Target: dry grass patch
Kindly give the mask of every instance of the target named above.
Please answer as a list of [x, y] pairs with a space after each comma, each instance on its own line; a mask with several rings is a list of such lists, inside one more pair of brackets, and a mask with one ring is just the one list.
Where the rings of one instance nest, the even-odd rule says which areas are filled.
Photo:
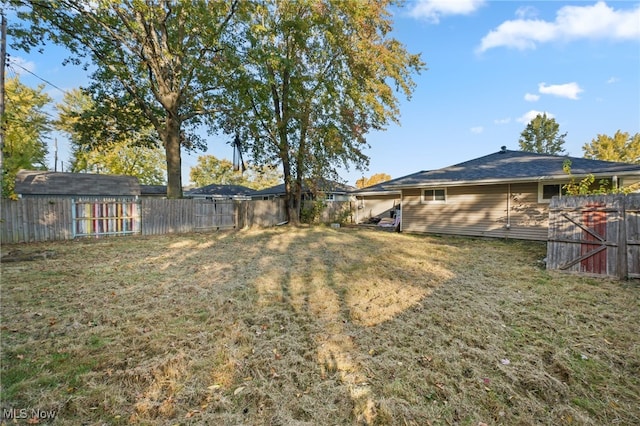
[[549, 424], [640, 424], [640, 288], [636, 282], [620, 282], [549, 273], [538, 264], [545, 255], [544, 243], [416, 236], [360, 229], [312, 227], [253, 230], [146, 238], [117, 238], [19, 246], [23, 252], [54, 250], [56, 258], [2, 264], [2, 347], [1, 396], [3, 413], [12, 408], [57, 410], [57, 424], [417, 424]]

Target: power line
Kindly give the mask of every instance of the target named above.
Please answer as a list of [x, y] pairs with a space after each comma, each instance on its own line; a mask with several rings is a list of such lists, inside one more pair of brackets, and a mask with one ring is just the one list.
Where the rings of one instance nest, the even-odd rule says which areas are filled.
[[47, 84], [55, 88], [60, 91], [64, 94], [67, 94], [67, 91], [64, 90], [47, 80], [41, 77], [24, 67], [14, 61], [10, 61], [10, 58], [7, 58], [7, 65], [11, 67], [12, 66], [16, 66], [20, 68], [30, 74]]

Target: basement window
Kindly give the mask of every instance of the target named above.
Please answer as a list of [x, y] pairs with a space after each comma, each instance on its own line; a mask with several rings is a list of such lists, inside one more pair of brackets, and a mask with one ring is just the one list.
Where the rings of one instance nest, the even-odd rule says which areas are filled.
[[439, 203], [441, 204], [446, 202], [446, 189], [442, 188], [437, 189], [427, 189], [423, 190], [422, 199], [422, 203]]

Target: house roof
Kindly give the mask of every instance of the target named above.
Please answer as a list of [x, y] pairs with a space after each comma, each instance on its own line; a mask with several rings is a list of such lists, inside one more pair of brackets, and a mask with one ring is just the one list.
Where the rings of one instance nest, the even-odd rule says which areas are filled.
[[[317, 188], [325, 193], [342, 194], [349, 193], [356, 188], [351, 186], [333, 181], [323, 179], [316, 182]], [[286, 193], [284, 184], [281, 184], [254, 192], [250, 196], [284, 195]], [[303, 190], [306, 192], [311, 192], [309, 185], [303, 183]]]
[[167, 186], [165, 185], [145, 185], [141, 184], [140, 187], [141, 195], [162, 195], [166, 196], [167, 194]]
[[229, 197], [238, 196], [251, 196], [255, 192], [253, 189], [240, 185], [232, 185], [212, 184], [206, 186], [190, 190], [185, 193], [186, 196], [200, 195], [211, 196]]
[[21, 195], [44, 195], [87, 196], [140, 196], [140, 187], [138, 179], [132, 176], [60, 172], [21, 170], [16, 175], [15, 193]]
[[401, 177], [399, 178], [391, 179], [387, 181], [381, 182], [377, 184], [371, 185], [367, 187], [356, 189], [350, 192], [353, 195], [371, 195], [383, 193], [395, 193], [400, 194], [400, 190], [393, 190], [387, 187], [390, 185], [392, 185], [399, 180], [406, 177]]
[[616, 175], [635, 175], [640, 176], [640, 164], [632, 164], [589, 159], [565, 156], [560, 156], [519, 151], [504, 150], [451, 166], [435, 170], [414, 173], [383, 184], [386, 189], [414, 187], [439, 186], [449, 186], [465, 184], [483, 184], [548, 180], [566, 180], [568, 176], [563, 169], [564, 161], [568, 159], [571, 163], [571, 174], [578, 178], [593, 174], [595, 178]]

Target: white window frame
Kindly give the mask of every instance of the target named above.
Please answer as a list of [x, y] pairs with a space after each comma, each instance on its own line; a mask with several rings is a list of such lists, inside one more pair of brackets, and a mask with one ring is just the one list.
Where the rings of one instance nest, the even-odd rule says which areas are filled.
[[[421, 200], [422, 204], [446, 204], [447, 200], [447, 191], [445, 187], [440, 187], [436, 188], [428, 188], [422, 189], [421, 196]], [[444, 199], [440, 200], [436, 198], [436, 191], [443, 191], [444, 195]], [[427, 197], [426, 192], [431, 191], [434, 193], [429, 197]]]
[[538, 182], [538, 203], [543, 204], [549, 204], [551, 200], [550, 198], [548, 199], [543, 198], [544, 192], [544, 186], [548, 186], [555, 185], [559, 186], [559, 191], [558, 196], [561, 197], [563, 196], [563, 186], [570, 182], [564, 181], [547, 181], [545, 182]]

